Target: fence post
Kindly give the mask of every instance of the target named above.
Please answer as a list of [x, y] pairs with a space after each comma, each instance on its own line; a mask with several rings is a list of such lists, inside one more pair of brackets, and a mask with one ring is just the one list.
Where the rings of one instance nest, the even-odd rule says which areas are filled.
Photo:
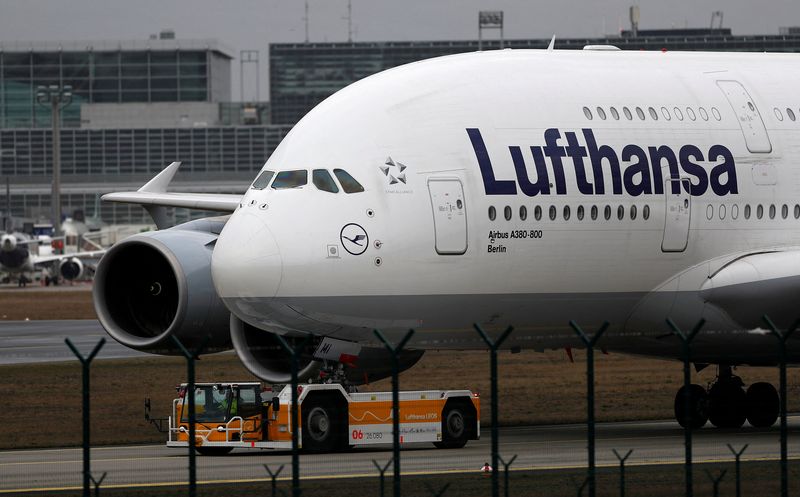
[[490, 375], [492, 395], [491, 398], [491, 429], [492, 473], [492, 497], [499, 497], [499, 456], [498, 385], [497, 360], [497, 352], [499, 348], [513, 330], [513, 326], [509, 326], [496, 340], [492, 340], [479, 324], [475, 323], [473, 326], [487, 345], [490, 351]]
[[311, 337], [310, 335], [306, 335], [297, 347], [290, 346], [283, 336], [277, 334], [275, 335], [286, 353], [290, 355], [291, 383], [292, 396], [290, 410], [291, 414], [290, 421], [292, 428], [292, 493], [293, 497], [299, 497], [301, 491], [300, 487], [299, 468], [299, 433], [300, 429], [298, 417], [298, 372], [299, 368], [298, 361], [298, 356], [304, 347], [308, 344]]
[[444, 485], [441, 489], [442, 490], [437, 491], [429, 484], [426, 481], [425, 485], [428, 490], [432, 496], [437, 497], [441, 497], [451, 485], [449, 482]]
[[503, 464], [504, 470], [504, 496], [509, 497], [509, 468], [517, 458], [517, 455], [514, 455], [507, 463], [498, 455], [499, 461]]
[[393, 347], [379, 330], [375, 328], [374, 333], [378, 339], [382, 342], [392, 355], [392, 409], [393, 431], [393, 469], [394, 473], [393, 478], [393, 493], [394, 497], [401, 497], [401, 471], [400, 462], [399, 403], [399, 364], [398, 357], [403, 348], [415, 332], [411, 328], [397, 346]]
[[65, 342], [81, 363], [82, 367], [82, 404], [83, 426], [83, 497], [90, 497], [91, 464], [90, 461], [90, 366], [92, 361], [105, 343], [105, 338], [101, 338], [89, 355], [84, 357], [73, 344], [69, 338], [65, 338]]
[[685, 475], [686, 497], [693, 497], [692, 453], [691, 402], [691, 369], [690, 365], [691, 353], [690, 349], [691, 343], [706, 322], [701, 318], [689, 334], [684, 334], [669, 317], [666, 321], [676, 336], [680, 338], [683, 344], [683, 351], [684, 395], [684, 427], [685, 449]]
[[391, 458], [384, 467], [380, 466], [374, 458], [372, 461], [374, 465], [378, 470], [380, 474], [380, 497], [384, 497], [385, 493], [385, 473], [389, 466], [392, 462]]
[[725, 469], [720, 472], [718, 477], [716, 479], [709, 470], [705, 470], [708, 477], [712, 482], [713, 486], [713, 496], [718, 497], [719, 493], [719, 485], [721, 481], [725, 475], [728, 469]]
[[[583, 481], [580, 486], [576, 487], [578, 488], [577, 495], [579, 497], [581, 497], [584, 489], [587, 485], [589, 482], [589, 477], [587, 476]], [[573, 479], [573, 486], [574, 484], [575, 483]]]
[[106, 477], [108, 472], [104, 472], [99, 480], [95, 480], [94, 477], [90, 476], [90, 480], [94, 483], [95, 487], [95, 497], [99, 497], [100, 495], [100, 486]]
[[276, 497], [277, 491], [277, 480], [276, 482], [278, 476], [284, 468], [284, 465], [282, 465], [273, 473], [267, 464], [263, 464], [264, 468], [268, 473], [271, 479], [271, 496]]
[[623, 457], [618, 453], [616, 449], [612, 449], [613, 452], [618, 459], [620, 463], [620, 497], [625, 497], [625, 463], [628, 458], [632, 453], [633, 449], [628, 450], [628, 451]]
[[200, 355], [210, 339], [210, 335], [207, 335], [198, 348], [191, 353], [176, 336], [172, 335], [171, 338], [176, 345], [187, 360], [187, 389], [186, 394], [189, 403], [188, 407], [189, 429], [188, 437], [189, 445], [189, 497], [194, 497], [197, 495], [196, 480], [196, 456], [195, 452], [196, 442], [196, 434], [195, 430], [196, 421], [195, 398], [196, 394], [195, 389], [195, 361], [198, 360]]
[[587, 353], [587, 416], [588, 432], [587, 436], [588, 442], [588, 474], [589, 497], [595, 497], [596, 493], [595, 464], [595, 421], [594, 402], [595, 398], [594, 389], [594, 346], [609, 326], [609, 322], [605, 321], [591, 339], [586, 335], [575, 321], [570, 321], [570, 325], [586, 345]]
[[741, 456], [748, 447], [750, 445], [746, 443], [738, 453], [729, 443], [727, 446], [734, 455], [735, 459], [735, 477], [736, 497], [741, 497], [741, 490], [740, 483], [741, 485], [740, 474], [740, 460]]
[[788, 497], [788, 447], [787, 404], [786, 365], [787, 361], [786, 342], [795, 331], [800, 324], [800, 320], [796, 321], [785, 333], [780, 332], [768, 316], [764, 315], [764, 320], [778, 340], [780, 357], [780, 389], [779, 393], [780, 401], [780, 417], [781, 421], [780, 430], [781, 458], [781, 497]]

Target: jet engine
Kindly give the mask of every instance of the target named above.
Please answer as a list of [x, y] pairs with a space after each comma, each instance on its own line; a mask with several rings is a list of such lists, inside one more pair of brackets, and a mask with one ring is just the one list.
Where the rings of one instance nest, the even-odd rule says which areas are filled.
[[131, 348], [158, 354], [176, 355], [181, 351], [171, 338], [176, 336], [185, 347], [191, 349], [208, 340], [205, 353], [230, 349], [229, 312], [217, 295], [212, 282], [210, 266], [213, 247], [227, 217], [201, 219], [159, 231], [134, 235], [115, 245], [102, 258], [96, 270], [93, 292], [95, 309], [101, 323], [108, 333], [119, 342]]
[[61, 277], [66, 280], [75, 280], [80, 278], [83, 274], [84, 270], [84, 266], [81, 260], [75, 257], [61, 260], [58, 269], [58, 270]]
[[[289, 383], [291, 379], [291, 364], [290, 355], [286, 352], [275, 333], [259, 329], [240, 320], [231, 313], [230, 320], [230, 333], [235, 351], [246, 368], [256, 376], [269, 383]], [[358, 385], [375, 381], [391, 376], [392, 372], [392, 357], [384, 347], [360, 347], [360, 353], [345, 365], [345, 377], [350, 383]], [[298, 378], [301, 382], [310, 379], [317, 379], [323, 366], [323, 362], [316, 358], [315, 352], [322, 338], [307, 340], [306, 344], [300, 351], [298, 362]], [[411, 349], [402, 351], [399, 360], [400, 372], [410, 368], [422, 357], [424, 351]], [[283, 337], [290, 347], [297, 347], [304, 341], [303, 337]]]

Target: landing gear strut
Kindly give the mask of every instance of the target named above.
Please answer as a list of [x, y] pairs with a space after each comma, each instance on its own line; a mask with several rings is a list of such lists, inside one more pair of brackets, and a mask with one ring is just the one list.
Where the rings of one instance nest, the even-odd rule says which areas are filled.
[[771, 427], [777, 419], [779, 410], [779, 396], [774, 386], [768, 383], [760, 382], [752, 384], [745, 393], [743, 380], [732, 373], [732, 368], [728, 365], [720, 365], [717, 379], [707, 390], [700, 385], [692, 384], [689, 389], [689, 417], [685, 415], [686, 398], [684, 386], [679, 390], [675, 398], [674, 409], [676, 419], [683, 428], [688, 423], [693, 430], [705, 425], [707, 421], [719, 428], [740, 428], [746, 420], [754, 427]]

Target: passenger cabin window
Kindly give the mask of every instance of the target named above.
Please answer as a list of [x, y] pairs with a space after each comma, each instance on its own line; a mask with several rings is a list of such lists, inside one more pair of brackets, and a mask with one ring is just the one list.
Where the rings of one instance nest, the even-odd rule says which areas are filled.
[[333, 169], [334, 174], [339, 181], [345, 193], [354, 193], [363, 192], [364, 190], [363, 186], [348, 173], [342, 169]]
[[253, 183], [251, 188], [253, 189], [262, 190], [268, 186], [270, 181], [274, 175], [274, 171], [266, 170], [259, 175]]
[[301, 187], [307, 184], [308, 176], [308, 170], [292, 170], [290, 171], [282, 171], [277, 174], [271, 186], [272, 189], [289, 189]]
[[315, 169], [312, 173], [312, 182], [319, 190], [332, 193], [338, 193], [339, 189], [330, 173], [324, 169]]

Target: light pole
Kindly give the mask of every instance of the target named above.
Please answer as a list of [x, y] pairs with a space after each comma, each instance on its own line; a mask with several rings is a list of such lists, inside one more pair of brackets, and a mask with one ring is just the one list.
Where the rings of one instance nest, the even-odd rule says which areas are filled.
[[53, 180], [52, 185], [52, 210], [54, 234], [57, 236], [61, 233], [61, 205], [60, 172], [60, 124], [61, 110], [67, 106], [72, 102], [72, 87], [67, 85], [62, 87], [55, 85], [51, 85], [47, 87], [43, 86], [37, 87], [36, 99], [39, 104], [45, 107], [49, 105], [51, 109], [52, 131]]

